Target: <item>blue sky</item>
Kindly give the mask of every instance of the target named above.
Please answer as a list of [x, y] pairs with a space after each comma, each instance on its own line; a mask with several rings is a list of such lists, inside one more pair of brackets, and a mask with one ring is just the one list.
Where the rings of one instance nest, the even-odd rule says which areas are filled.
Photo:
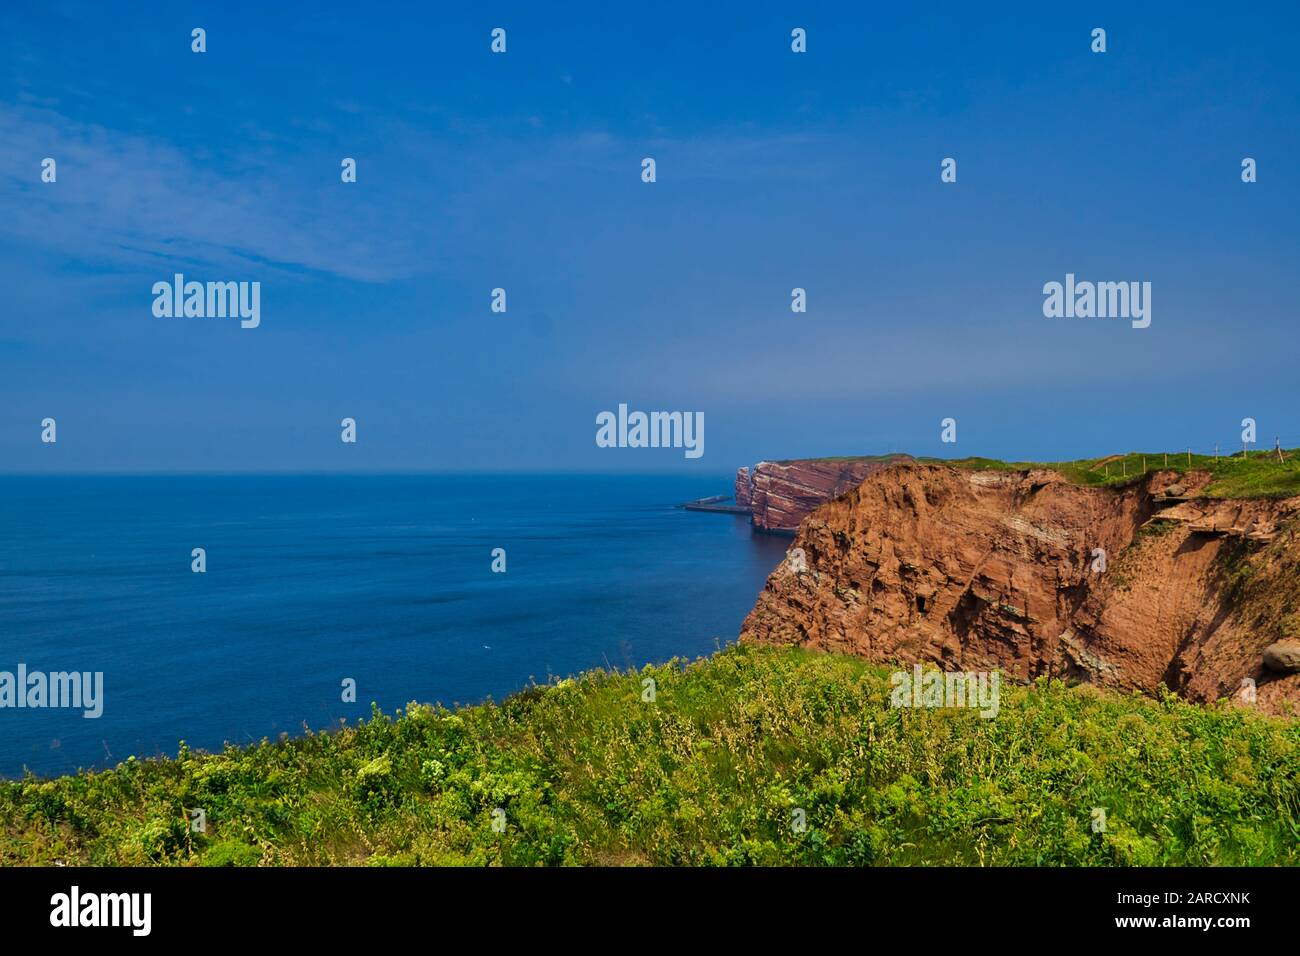
[[[963, 5], [955, 12], [822, 3], [284, 5], [219, 3], [5, 5], [0, 28], [0, 471], [467, 470], [727, 471], [758, 459], [875, 452], [1065, 458], [1132, 449], [1233, 446], [1245, 415], [1258, 419], [1262, 442], [1300, 443], [1294, 388], [1297, 350], [1300, 72], [1293, 4], [1228, 11], [1207, 4]], [[705, 412], [706, 455], [692, 462], [678, 450], [597, 449], [594, 416], [618, 406]], [[262, 282], [262, 324], [153, 317], [151, 285], [179, 271], [193, 279]], [[1070, 272], [1084, 279], [1151, 281], [1153, 324], [1043, 317], [1041, 286]], [[41, 419], [57, 418], [58, 445], [39, 443]], [[343, 416], [359, 421], [357, 445], [338, 441]], [[509, 313], [489, 312], [490, 289], [507, 288]], [[958, 444], [941, 445], [939, 421], [957, 418]], [[343, 156], [358, 159], [358, 183], [339, 182]], [[958, 183], [940, 183], [940, 160], [958, 159]], [[790, 312], [790, 289], [808, 289], [808, 313]], [[508, 53], [489, 52], [491, 28], [507, 29]], [[808, 54], [789, 51], [794, 26], [808, 30]], [[43, 157], [58, 159], [58, 183], [39, 181]], [[640, 182], [641, 157], [656, 158], [658, 182]], [[1240, 161], [1256, 158], [1260, 181], [1242, 184]], [[1107, 53], [1090, 52], [1090, 30], [1107, 29]], [[208, 53], [189, 51], [194, 26], [206, 28]]]

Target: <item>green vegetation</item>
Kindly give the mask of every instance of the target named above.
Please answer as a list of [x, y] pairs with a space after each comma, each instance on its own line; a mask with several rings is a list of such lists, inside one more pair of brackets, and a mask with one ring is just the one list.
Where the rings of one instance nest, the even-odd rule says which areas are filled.
[[[621, 673], [595, 672], [522, 693], [501, 703], [456, 711], [413, 705], [391, 719], [378, 714], [355, 727], [206, 756], [183, 748], [176, 760], [127, 761], [113, 770], [45, 781], [32, 778], [0, 784], [0, 864], [258, 864], [878, 864], [1300, 864], [1300, 725], [1222, 706], [1202, 708], [1163, 694], [1157, 701], [1053, 685], [1003, 686], [999, 715], [987, 720], [970, 710], [891, 710], [889, 671], [850, 657], [735, 646], [709, 659]], [[206, 811], [207, 833], [190, 833], [188, 808]], [[1105, 808], [1106, 832], [1091, 832], [1092, 808]], [[654, 703], [641, 701], [647, 676], [658, 685]], [[806, 812], [806, 833], [790, 826], [796, 807]], [[505, 832], [493, 832], [493, 810], [505, 810]]]
[[1300, 449], [1284, 451], [1285, 460], [1279, 461], [1274, 452], [1254, 452], [1243, 458], [1241, 454], [1220, 457], [1197, 455], [1188, 456], [1187, 452], [1155, 453], [1139, 452], [1066, 462], [1010, 462], [978, 457], [951, 460], [932, 458], [918, 459], [928, 463], [941, 463], [974, 470], [1022, 470], [1041, 468], [1056, 470], [1077, 484], [1114, 487], [1123, 486], [1140, 480], [1145, 471], [1166, 470], [1182, 473], [1190, 471], [1209, 472], [1214, 480], [1199, 494], [1222, 498], [1261, 497], [1288, 497], [1300, 494]]

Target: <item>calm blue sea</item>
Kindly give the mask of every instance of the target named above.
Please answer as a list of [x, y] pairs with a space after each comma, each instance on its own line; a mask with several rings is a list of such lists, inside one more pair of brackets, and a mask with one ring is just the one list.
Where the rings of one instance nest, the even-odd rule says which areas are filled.
[[[467, 703], [505, 696], [547, 676], [706, 654], [730, 642], [789, 542], [751, 533], [745, 517], [679, 511], [674, 503], [730, 490], [730, 477], [493, 476], [0, 477], [0, 671], [104, 671], [104, 713], [89, 720], [76, 711], [0, 708], [0, 776], [64, 773], [138, 757], [174, 754], [179, 740], [209, 750], [367, 716], [371, 700], [390, 712], [409, 701]], [[191, 573], [191, 549], [206, 548], [207, 573]], [[342, 679], [357, 681], [357, 704], [340, 701]], [[507, 572], [491, 573], [492, 548], [506, 549]]]

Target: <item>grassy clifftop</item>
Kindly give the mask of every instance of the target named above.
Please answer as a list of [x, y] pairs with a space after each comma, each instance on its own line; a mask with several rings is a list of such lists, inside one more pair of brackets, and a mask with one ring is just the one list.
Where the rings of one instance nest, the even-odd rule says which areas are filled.
[[[1108, 695], [1085, 688], [1003, 686], [999, 715], [988, 720], [969, 710], [891, 710], [889, 672], [853, 658], [735, 646], [710, 659], [625, 673], [593, 673], [456, 713], [418, 705], [341, 731], [207, 755], [182, 750], [176, 760], [127, 762], [108, 772], [0, 784], [0, 864], [105, 864], [1300, 864], [1300, 726], [1239, 711]], [[191, 808], [204, 809], [207, 833], [191, 833]], [[1106, 832], [1091, 832], [1091, 814], [1105, 808]], [[642, 701], [646, 677], [656, 681], [655, 702]], [[804, 833], [791, 826], [798, 808], [807, 815]]]
[[1185, 452], [1157, 453], [1139, 452], [1066, 462], [1012, 462], [976, 457], [954, 460], [926, 458], [921, 461], [977, 470], [1020, 470], [1046, 468], [1058, 471], [1074, 482], [1085, 485], [1118, 486], [1140, 479], [1144, 471], [1167, 470], [1182, 473], [1190, 471], [1209, 472], [1214, 480], [1200, 493], [1210, 497], [1231, 498], [1254, 497], [1289, 497], [1300, 494], [1300, 450], [1284, 451], [1284, 460], [1279, 461], [1273, 452], [1255, 452], [1248, 455], [1222, 456], [1189, 455]]
[[[1190, 455], [1185, 452], [1136, 452], [1063, 462], [1011, 461], [981, 457], [954, 459], [919, 457], [914, 460], [929, 464], [942, 464], [973, 470], [1022, 471], [1032, 469], [1049, 469], [1057, 471], [1073, 482], [1084, 485], [1118, 487], [1139, 480], [1145, 472], [1164, 470], [1182, 473], [1193, 471], [1209, 473], [1214, 479], [1200, 494], [1218, 498], [1285, 497], [1300, 495], [1300, 448], [1283, 451], [1284, 459], [1279, 461], [1274, 451], [1255, 451], [1243, 457], [1241, 452], [1219, 456]], [[902, 456], [893, 453], [882, 455], [843, 456], [782, 460], [776, 464], [792, 464], [801, 461], [840, 463], [867, 461], [887, 461]]]

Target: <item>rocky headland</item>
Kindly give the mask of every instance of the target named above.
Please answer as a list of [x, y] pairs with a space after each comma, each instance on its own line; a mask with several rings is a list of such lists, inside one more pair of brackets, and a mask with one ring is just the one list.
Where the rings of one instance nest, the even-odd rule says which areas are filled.
[[[1210, 473], [1154, 471], [1120, 487], [1081, 486], [1053, 469], [979, 470], [902, 460], [871, 466], [854, 487], [838, 490], [865, 466], [761, 463], [747, 482], [757, 528], [782, 529], [799, 524], [791, 549], [802, 554], [776, 568], [743, 626], [741, 641], [801, 645], [903, 664], [930, 662], [952, 670], [1000, 669], [1009, 677], [1025, 680], [1048, 675], [1151, 694], [1161, 684], [1198, 703], [1228, 697], [1270, 713], [1300, 712], [1300, 618], [1300, 498], [1219, 498], [1203, 495]], [[817, 494], [834, 499], [804, 510]]]
[[735, 500], [737, 505], [750, 507], [752, 525], [756, 530], [779, 534], [794, 534], [802, 520], [817, 507], [853, 489], [868, 477], [896, 461], [911, 459], [907, 456], [887, 455], [886, 456], [812, 459], [760, 462], [752, 468], [743, 467], [738, 470], [735, 483]]

